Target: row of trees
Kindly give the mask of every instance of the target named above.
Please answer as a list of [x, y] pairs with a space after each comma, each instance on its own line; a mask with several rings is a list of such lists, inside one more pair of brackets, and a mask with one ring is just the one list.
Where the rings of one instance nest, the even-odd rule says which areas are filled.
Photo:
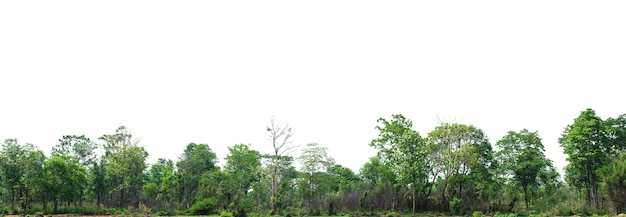
[[[380, 118], [376, 127], [380, 134], [369, 143], [379, 151], [357, 173], [336, 163], [327, 153], [327, 148], [313, 142], [300, 147], [292, 143], [292, 131], [288, 124], [271, 120], [267, 130], [273, 152], [264, 154], [243, 143], [230, 146], [222, 168], [217, 165], [219, 159], [207, 144], [189, 143], [176, 162], [169, 159], [160, 159], [150, 166], [146, 162], [148, 154], [137, 139], [124, 127], [98, 138], [98, 143], [84, 136], [64, 135], [53, 148], [49, 158], [33, 144], [21, 144], [15, 139], [5, 139], [0, 154], [0, 196], [5, 212], [60, 212], [67, 207], [112, 207], [135, 210], [168, 212], [172, 210], [186, 210], [192, 214], [206, 214], [221, 210], [232, 212], [237, 216], [244, 216], [249, 212], [268, 214], [333, 214], [337, 212], [412, 211], [447, 211], [459, 213], [472, 211], [495, 212], [510, 212], [533, 209], [551, 212], [554, 207], [564, 207], [572, 211], [577, 206], [594, 207], [601, 210], [623, 213], [626, 204], [626, 115], [603, 120], [591, 109], [586, 109], [565, 129], [559, 141], [568, 157], [569, 164], [566, 168], [564, 182], [546, 155], [539, 133], [525, 129], [509, 132], [492, 146], [484, 132], [476, 126], [456, 123], [441, 123], [424, 136], [412, 129], [412, 121], [398, 114], [388, 119]], [[296, 149], [302, 150], [300, 156], [291, 156]]]

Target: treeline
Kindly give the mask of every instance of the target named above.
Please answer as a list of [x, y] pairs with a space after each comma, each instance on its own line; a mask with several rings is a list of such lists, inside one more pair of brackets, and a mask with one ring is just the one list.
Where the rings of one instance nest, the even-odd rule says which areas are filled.
[[[490, 144], [489, 139], [479, 127], [456, 123], [441, 123], [431, 131], [423, 135], [412, 129], [412, 121], [399, 114], [388, 119], [380, 118], [376, 127], [380, 134], [368, 144], [379, 151], [357, 172], [333, 162], [325, 147], [312, 143], [299, 147], [292, 143], [292, 131], [288, 124], [271, 120], [266, 130], [271, 142], [272, 153], [261, 153], [244, 143], [229, 146], [223, 169], [217, 165], [220, 160], [207, 144], [189, 143], [178, 160], [160, 159], [152, 165], [145, 163], [148, 155], [138, 139], [122, 126], [112, 134], [105, 134], [95, 141], [84, 136], [64, 135], [53, 148], [49, 157], [35, 145], [27, 143], [21, 144], [15, 139], [5, 139], [0, 154], [0, 212], [5, 214], [30, 213], [99, 213], [112, 210], [131, 210], [162, 215], [181, 214], [230, 214], [243, 217], [250, 213], [265, 215], [330, 215], [349, 212], [374, 213], [383, 211], [408, 212], [413, 213], [431, 211], [464, 214], [476, 212], [490, 213], [537, 212], [559, 215], [621, 213], [626, 206], [626, 114], [616, 118], [600, 119], [592, 109], [586, 109], [565, 128], [559, 141], [569, 158], [563, 179], [546, 156], [539, 132], [524, 129], [510, 131], [494, 144]], [[301, 149], [300, 156], [291, 156], [295, 149]], [[294, 167], [297, 161], [301, 168]]]

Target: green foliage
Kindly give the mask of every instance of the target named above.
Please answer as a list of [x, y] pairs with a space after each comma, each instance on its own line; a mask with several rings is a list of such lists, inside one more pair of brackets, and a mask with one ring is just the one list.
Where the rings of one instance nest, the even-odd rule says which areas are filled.
[[54, 156], [46, 161], [44, 165], [43, 172], [46, 178], [43, 184], [43, 189], [54, 195], [53, 202], [54, 205], [53, 212], [57, 214], [58, 202], [61, 200], [70, 200], [82, 194], [82, 189], [86, 187], [87, 183], [85, 168], [76, 161], [72, 160], [70, 156]]
[[206, 215], [215, 214], [216, 212], [217, 199], [213, 198], [207, 198], [209, 199], [205, 199], [199, 200], [192, 205], [189, 209], [189, 213], [196, 215]]
[[[466, 124], [441, 123], [424, 138], [412, 128], [414, 123], [397, 113], [388, 120], [381, 118], [377, 123], [378, 135], [369, 144], [379, 152], [362, 166], [357, 174], [350, 169], [337, 164], [328, 154], [328, 149], [314, 143], [306, 145], [297, 159], [300, 166], [298, 170], [290, 153], [295, 148], [291, 144], [291, 129], [285, 124], [272, 123], [268, 130], [273, 148], [269, 154], [262, 154], [247, 143], [229, 146], [223, 169], [217, 166], [217, 155], [205, 144], [190, 143], [176, 162], [162, 158], [148, 168], [146, 151], [125, 127], [120, 127], [112, 134], [102, 135], [97, 143], [84, 136], [63, 136], [53, 148], [49, 159], [34, 144], [21, 144], [15, 139], [5, 139], [0, 150], [0, 216], [8, 214], [43, 215], [52, 212], [65, 214], [134, 216], [143, 215], [214, 215], [238, 217], [253, 216], [297, 216], [348, 213], [352, 216], [375, 216], [398, 217], [408, 215], [409, 209], [416, 216], [442, 216], [443, 212], [484, 217], [485, 212], [495, 216], [600, 216], [623, 211], [626, 207], [626, 134], [626, 114], [616, 118], [600, 119], [593, 110], [589, 109], [582, 112], [564, 131], [559, 141], [568, 156], [569, 165], [564, 168], [566, 172], [562, 183], [560, 174], [544, 154], [544, 148], [538, 133], [524, 129], [517, 132], [511, 131], [495, 144], [499, 152], [494, 153], [487, 137], [479, 128]], [[101, 147], [102, 157], [94, 154], [96, 147]]]
[[486, 215], [482, 214], [484, 213], [480, 211], [476, 211], [472, 213], [472, 217], [483, 217]]
[[448, 203], [448, 196], [456, 195], [462, 198], [470, 196], [474, 200], [468, 200], [468, 204], [486, 203], [482, 200], [486, 200], [489, 192], [489, 184], [492, 180], [492, 173], [488, 170], [492, 167], [493, 161], [493, 151], [488, 139], [482, 130], [471, 125], [452, 123], [443, 123], [428, 134], [429, 162], [433, 171], [437, 172], [431, 175], [441, 178], [441, 182], [432, 184], [439, 184], [442, 205]]
[[[243, 144], [239, 144], [228, 148], [229, 152], [226, 158], [226, 164], [224, 169], [226, 173], [226, 182], [223, 184], [226, 188], [226, 192], [232, 192], [231, 200], [226, 202], [235, 204], [233, 208], [239, 213], [243, 212], [252, 206], [252, 198], [248, 197], [247, 194], [251, 187], [252, 183], [260, 180], [261, 155], [258, 151], [250, 149], [250, 145]], [[239, 211], [240, 209], [244, 211]]]
[[454, 213], [455, 214], [459, 214], [461, 205], [461, 199], [457, 198], [458, 197], [453, 197], [449, 202], [449, 208], [450, 212]]
[[604, 186], [606, 187], [611, 204], [613, 213], [616, 214], [626, 211], [626, 153], [622, 153], [618, 159], [614, 160], [613, 164], [602, 169], [601, 175], [602, 177]]
[[207, 144], [203, 144], [190, 143], [186, 147], [183, 153], [179, 158], [179, 160], [176, 164], [178, 171], [178, 184], [186, 187], [180, 189], [179, 195], [182, 199], [182, 203], [186, 205], [192, 204], [194, 198], [198, 196], [197, 193], [200, 181], [206, 173], [216, 170], [217, 157]]
[[329, 170], [334, 164], [334, 160], [328, 156], [326, 147], [323, 147], [315, 143], [310, 143], [304, 147], [301, 154], [298, 159], [302, 165], [301, 172], [299, 176], [299, 191], [306, 202], [306, 207], [310, 210], [310, 214], [318, 214], [323, 207], [319, 204], [327, 204], [324, 200], [331, 191], [333, 183], [336, 180], [330, 174], [325, 171]]
[[581, 112], [572, 125], [568, 125], [559, 139], [559, 142], [568, 156], [567, 159], [570, 163], [566, 172], [567, 179], [576, 188], [587, 191], [588, 196], [586, 201], [590, 204], [593, 203], [597, 206], [599, 202], [597, 193], [600, 182], [599, 169], [607, 165], [609, 153], [611, 149], [609, 144], [606, 141], [606, 126], [602, 119], [596, 115], [595, 111], [591, 109], [587, 109]]
[[60, 140], [59, 138], [59, 143], [53, 147], [51, 152], [51, 156], [72, 156], [72, 159], [76, 161], [80, 164], [86, 167], [91, 166], [95, 161], [96, 156], [94, 151], [98, 145], [86, 136], [82, 135], [64, 135]]
[[172, 210], [166, 209], [164, 210], [158, 210], [156, 213], [157, 216], [170, 216], [174, 215], [174, 212], [170, 211]]
[[232, 217], [234, 216], [232, 212], [224, 210], [223, 209], [220, 213], [220, 217]]
[[428, 172], [432, 170], [427, 159], [428, 151], [426, 142], [417, 131], [411, 129], [412, 125], [412, 121], [399, 114], [394, 114], [391, 121], [382, 118], [378, 119], [379, 126], [375, 127], [379, 132], [379, 137], [371, 141], [370, 145], [378, 150], [378, 155], [384, 163], [389, 166], [391, 170], [396, 176], [395, 187], [411, 192], [413, 201], [412, 206], [414, 215], [417, 206], [416, 201], [418, 196], [418, 192], [426, 192], [431, 185], [428, 178]]

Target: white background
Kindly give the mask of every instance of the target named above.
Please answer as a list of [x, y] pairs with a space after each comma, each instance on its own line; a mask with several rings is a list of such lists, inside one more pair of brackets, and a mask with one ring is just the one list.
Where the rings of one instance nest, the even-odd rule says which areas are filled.
[[230, 145], [247, 142], [264, 153], [271, 149], [264, 129], [271, 115], [292, 125], [296, 144], [315, 142], [327, 147], [338, 163], [357, 171], [376, 151], [367, 145], [376, 135], [376, 119], [400, 113], [413, 120], [415, 129], [425, 136], [440, 120], [452, 120], [482, 128], [493, 143], [510, 130], [538, 130], [549, 156], [560, 170], [567, 163], [557, 140], [566, 125], [571, 124], [582, 110], [592, 107], [603, 119], [625, 113], [623, 74], [626, 70], [626, 1], [500, 1], [131, 1], [0, 1], [0, 139], [13, 138], [38, 145], [47, 153], [63, 134], [84, 134], [95, 140], [101, 135], [113, 133], [118, 126], [125, 125], [141, 138], [152, 162], [161, 157], [176, 160], [188, 142], [208, 143], [222, 162]]

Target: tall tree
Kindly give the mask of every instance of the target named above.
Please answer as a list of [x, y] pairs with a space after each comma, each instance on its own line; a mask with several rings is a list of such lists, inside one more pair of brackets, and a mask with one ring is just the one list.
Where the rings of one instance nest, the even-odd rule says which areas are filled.
[[526, 128], [518, 132], [509, 131], [505, 136], [496, 143], [496, 145], [500, 150], [497, 154], [501, 160], [503, 168], [511, 174], [512, 174], [515, 180], [519, 182], [523, 190], [525, 205], [526, 209], [529, 209], [529, 186], [536, 186], [539, 181], [538, 177], [541, 171], [548, 166], [548, 161], [544, 154], [544, 147], [537, 132], [529, 132]]
[[626, 153], [622, 153], [617, 160], [616, 160], [609, 166], [602, 168], [600, 173], [603, 179], [603, 183], [607, 190], [609, 198], [613, 207], [611, 209], [614, 214], [618, 214], [622, 212], [626, 211]]
[[[379, 155], [373, 157], [360, 168], [359, 174], [364, 181], [364, 189], [365, 193], [361, 199], [359, 207], [362, 209], [368, 207], [372, 210], [374, 206], [379, 210], [389, 210], [394, 208], [395, 201], [395, 196], [398, 191], [397, 186], [397, 176], [389, 165], [382, 162]], [[367, 201], [372, 201], [373, 203], [368, 206]]]
[[266, 130], [271, 141], [273, 150], [271, 162], [269, 166], [270, 170], [269, 176], [270, 180], [270, 197], [272, 214], [280, 213], [276, 206], [278, 199], [278, 195], [283, 193], [277, 191], [281, 176], [281, 172], [286, 168], [283, 167], [284, 163], [281, 161], [298, 147], [292, 143], [292, 130], [288, 123], [278, 121], [273, 117], [271, 117], [269, 125]]
[[[53, 146], [51, 153], [51, 157], [60, 156], [67, 156], [70, 160], [74, 161], [80, 165], [85, 168], [89, 168], [96, 163], [96, 156], [94, 151], [98, 145], [87, 137], [83, 135], [64, 135], [60, 140], [59, 138], [59, 143]], [[86, 185], [78, 185], [76, 190], [81, 194], [77, 196], [80, 204], [82, 207], [82, 202], [83, 194], [88, 186]]]
[[331, 177], [326, 171], [334, 164], [334, 160], [328, 155], [326, 146], [325, 148], [316, 143], [308, 143], [303, 149], [301, 154], [298, 158], [302, 167], [301, 169], [302, 173], [302, 185], [300, 185], [303, 194], [303, 198], [307, 203], [310, 214], [319, 212], [319, 203], [330, 190], [328, 182], [331, 181]]
[[442, 123], [428, 134], [429, 152], [430, 160], [435, 163], [433, 166], [434, 170], [440, 172], [436, 176], [443, 178], [443, 185], [441, 189], [441, 201], [446, 205], [448, 196], [446, 193], [450, 184], [453, 184], [457, 191], [458, 196], [462, 197], [463, 188], [469, 186], [466, 181], [477, 178], [486, 180], [485, 176], [489, 176], [485, 169], [491, 166], [493, 159], [493, 151], [486, 135], [479, 129], [471, 125], [452, 123]]
[[146, 184], [142, 187], [144, 195], [152, 202], [154, 206], [158, 207], [159, 209], [163, 209], [167, 208], [165, 205], [168, 200], [172, 198], [172, 193], [174, 190], [174, 186], [171, 186], [176, 183], [173, 176], [174, 170], [174, 164], [172, 160], [161, 158], [159, 158], [155, 164], [151, 165], [149, 171], [148, 169]]
[[53, 213], [57, 213], [58, 207], [59, 200], [74, 201], [78, 196], [82, 196], [82, 190], [87, 183], [85, 167], [79, 164], [69, 156], [63, 155], [65, 156], [55, 156], [47, 160], [44, 167], [44, 173], [47, 178], [46, 183], [46, 191], [53, 196]]
[[335, 179], [335, 184], [333, 190], [340, 194], [345, 193], [356, 191], [361, 181], [360, 177], [351, 170], [351, 169], [338, 164], [334, 164], [328, 171]]
[[121, 126], [116, 130], [115, 134], [106, 134], [99, 138], [104, 141], [104, 145], [106, 153], [107, 165], [107, 173], [114, 185], [112, 190], [119, 193], [118, 203], [119, 207], [123, 207], [129, 202], [136, 206], [139, 202], [139, 194], [144, 182], [143, 172], [147, 167], [146, 161], [148, 154], [143, 147], [139, 146], [139, 140], [134, 138], [130, 132], [125, 126]]
[[420, 192], [429, 192], [423, 195], [423, 199], [429, 196], [431, 184], [428, 181], [428, 176], [429, 166], [427, 156], [427, 147], [425, 142], [418, 132], [412, 130], [412, 121], [399, 114], [394, 114], [391, 121], [382, 118], [378, 119], [379, 126], [375, 127], [379, 132], [379, 137], [373, 140], [369, 145], [378, 149], [380, 155], [384, 162], [390, 165], [394, 173], [398, 175], [397, 179], [397, 183], [401, 188], [411, 192], [412, 204], [412, 213], [415, 214], [417, 197]]
[[96, 161], [96, 156], [94, 151], [97, 147], [97, 144], [89, 139], [83, 135], [64, 135], [59, 141], [52, 149], [51, 156], [72, 156], [72, 159], [76, 161], [85, 167], [89, 167], [93, 165]]
[[21, 206], [22, 210], [26, 210], [33, 195], [31, 194], [38, 183], [37, 182], [38, 174], [40, 174], [46, 157], [42, 151], [38, 149], [35, 145], [28, 143], [22, 145], [18, 143], [17, 139], [6, 139], [2, 145], [2, 152], [0, 152], [0, 167], [2, 167], [2, 178], [5, 188], [9, 190], [9, 194], [11, 203], [11, 210], [15, 213], [15, 202], [19, 202]]
[[184, 205], [187, 209], [195, 202], [194, 199], [198, 192], [199, 184], [200, 180], [205, 173], [211, 172], [216, 169], [217, 159], [216, 155], [207, 144], [203, 144], [190, 143], [186, 147], [183, 153], [179, 158], [179, 160], [176, 164], [179, 176], [179, 195], [180, 203]]
[[225, 171], [228, 175], [230, 183], [234, 184], [232, 189], [228, 189], [233, 193], [232, 199], [237, 216], [244, 217], [246, 212], [249, 211], [252, 206], [252, 198], [248, 197], [248, 193], [251, 188], [252, 183], [258, 181], [260, 177], [261, 156], [258, 151], [250, 149], [250, 146], [245, 144], [238, 144], [229, 148], [229, 153], [225, 159], [226, 160]]
[[558, 141], [564, 149], [564, 151], [570, 164], [570, 168], [567, 172], [573, 172], [578, 174], [567, 174], [572, 177], [580, 181], [575, 182], [575, 187], [586, 191], [587, 199], [587, 203], [599, 206], [598, 193], [598, 188], [601, 180], [597, 170], [607, 165], [609, 160], [608, 155], [610, 151], [610, 147], [606, 142], [606, 129], [602, 119], [596, 115], [595, 111], [589, 108], [581, 112], [579, 116], [575, 119], [573, 124], [567, 126]]

